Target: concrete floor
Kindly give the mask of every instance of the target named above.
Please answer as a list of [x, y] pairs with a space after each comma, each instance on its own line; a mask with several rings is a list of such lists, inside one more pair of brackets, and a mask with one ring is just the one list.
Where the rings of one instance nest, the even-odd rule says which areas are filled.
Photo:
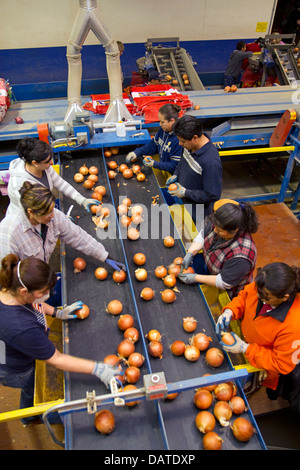
[[[286, 160], [279, 158], [272, 160], [272, 171], [263, 163], [258, 166], [256, 161], [252, 160], [240, 162], [228, 162], [223, 164], [224, 174], [223, 190], [222, 197], [241, 198], [246, 195], [252, 195], [279, 191], [280, 187], [280, 183], [276, 176], [280, 173], [283, 174], [285, 168]], [[15, 420], [4, 423], [0, 423], [0, 450], [63, 450], [52, 439], [44, 424], [32, 424], [24, 428], [19, 420]], [[262, 388], [254, 393], [249, 398], [249, 403], [254, 414], [259, 416], [269, 412], [283, 409], [287, 409], [287, 403], [281, 400], [271, 401], [266, 397], [265, 390]], [[18, 409], [20, 392], [16, 390], [4, 387], [0, 385], [0, 411], [3, 412]], [[64, 441], [64, 429], [62, 425], [53, 425], [53, 430], [60, 441]], [[0, 220], [4, 215], [8, 201], [8, 197], [0, 196]], [[300, 168], [295, 168], [292, 179], [293, 190], [295, 189], [300, 177]], [[286, 201], [287, 205], [290, 201]]]

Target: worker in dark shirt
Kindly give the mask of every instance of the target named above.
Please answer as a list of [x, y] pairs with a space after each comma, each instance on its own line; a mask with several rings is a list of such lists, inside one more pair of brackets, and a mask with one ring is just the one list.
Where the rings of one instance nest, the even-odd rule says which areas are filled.
[[231, 53], [229, 61], [227, 67], [225, 71], [224, 80], [224, 86], [232, 86], [233, 84], [238, 85], [240, 82], [240, 78], [244, 59], [252, 56], [254, 52], [250, 51], [246, 51], [246, 45], [245, 41], [239, 41], [236, 46], [236, 49]]
[[251, 235], [257, 231], [258, 227], [258, 222], [256, 213], [250, 205], [224, 199], [216, 202], [214, 207], [215, 211], [210, 217], [203, 231], [196, 236], [183, 261], [182, 270], [187, 268], [197, 253], [202, 249], [205, 263], [207, 270], [206, 274], [189, 274], [180, 273], [179, 277], [181, 281], [189, 284], [198, 283], [214, 286], [228, 291], [231, 298], [238, 293], [243, 287], [253, 281], [253, 274], [255, 267], [257, 255], [256, 247]]
[[[175, 198], [174, 202], [178, 202], [184, 204], [191, 215], [197, 227], [199, 221], [196, 220], [197, 209], [197, 205], [203, 205], [204, 209], [204, 218], [213, 211], [213, 203], [220, 198], [222, 187], [222, 166], [219, 153], [208, 135], [204, 134], [200, 120], [193, 116], [185, 115], [176, 121], [173, 128], [173, 133], [178, 136], [179, 143], [183, 148], [182, 157], [175, 170], [173, 176], [166, 181], [166, 185], [168, 188], [168, 193]], [[176, 183], [176, 189], [169, 189], [172, 183]]]
[[[75, 311], [82, 307], [82, 302], [77, 302], [62, 309], [57, 309], [45, 303], [49, 295], [50, 290], [56, 284], [56, 275], [44, 261], [31, 257], [21, 261], [16, 254], [10, 254], [2, 259], [0, 273], [0, 343], [5, 345], [5, 352], [4, 357], [0, 357], [0, 383], [5, 386], [22, 389], [21, 395], [20, 408], [33, 407], [35, 367], [35, 360], [42, 360], [60, 370], [94, 375], [108, 387], [111, 379], [116, 375], [122, 375], [119, 369], [107, 365], [101, 362], [79, 358], [65, 354], [59, 352], [48, 337], [48, 329], [46, 316], [55, 317], [65, 320], [76, 318]], [[28, 424], [34, 417], [22, 418], [23, 424]]]

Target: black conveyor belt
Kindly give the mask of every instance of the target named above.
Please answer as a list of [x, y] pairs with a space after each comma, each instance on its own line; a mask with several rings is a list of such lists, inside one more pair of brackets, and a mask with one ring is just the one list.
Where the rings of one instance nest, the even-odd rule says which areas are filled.
[[[109, 300], [118, 299], [124, 302], [126, 312], [134, 315], [137, 308], [137, 326], [140, 330], [140, 339], [135, 348], [146, 356], [148, 365], [143, 366], [141, 374], [164, 371], [167, 382], [178, 382], [208, 374], [217, 374], [230, 371], [230, 366], [227, 360], [217, 369], [208, 366], [203, 352], [197, 362], [189, 362], [183, 357], [173, 357], [169, 347], [174, 340], [182, 340], [187, 344], [191, 335], [182, 329], [182, 318], [193, 315], [198, 321], [197, 332], [204, 332], [212, 338], [211, 346], [218, 347], [218, 341], [207, 305], [198, 286], [184, 284], [177, 280], [176, 301], [170, 305], [162, 302], [160, 294], [165, 288], [163, 281], [156, 278], [154, 274], [155, 267], [159, 265], [169, 266], [176, 256], [184, 256], [184, 250], [180, 239], [176, 236], [169, 212], [160, 227], [165, 225], [169, 216], [170, 233], [160, 232], [159, 239], [147, 239], [145, 235], [148, 220], [145, 216], [141, 226], [141, 238], [135, 241], [114, 239], [102, 240], [111, 258], [126, 262], [129, 273], [125, 283], [117, 285], [111, 278], [101, 282], [96, 280], [93, 273], [98, 264], [94, 259], [89, 263], [85, 271], [79, 274], [73, 274], [72, 261], [79, 254], [65, 246], [64, 269], [66, 303], [81, 299], [91, 307], [91, 313], [88, 319], [69, 322], [68, 330], [69, 340], [65, 349], [71, 354], [100, 360], [109, 353], [115, 353], [122, 336], [117, 326], [117, 318], [111, 316], [104, 311]], [[71, 414], [67, 428], [69, 448], [78, 449], [104, 448], [109, 449], [202, 449], [202, 438], [194, 423], [198, 410], [193, 403], [194, 392], [190, 390], [179, 394], [174, 401], [159, 400], [155, 403], [143, 400], [134, 408], [115, 408], [116, 429], [110, 436], [105, 438], [94, 430], [93, 417], [85, 413]], [[116, 208], [124, 197], [129, 197], [133, 204], [143, 204], [151, 212], [153, 197], [160, 205], [165, 201], [151, 169], [142, 168], [147, 176], [145, 182], [138, 182], [135, 177], [129, 180], [118, 173], [115, 179], [108, 182], [106, 175], [106, 164], [108, 160], [95, 152], [79, 153], [74, 152], [71, 160], [63, 159], [61, 166], [62, 177], [77, 187], [72, 177], [84, 162], [87, 166], [96, 165], [99, 169], [99, 183], [107, 187], [108, 193], [103, 200], [103, 204], [113, 201]], [[87, 392], [95, 389], [97, 394], [105, 393], [105, 387], [93, 378], [71, 374], [67, 381], [67, 400], [84, 398]], [[255, 434], [249, 443], [241, 443], [234, 438], [230, 429], [216, 425], [216, 430], [224, 440], [222, 449], [261, 449], [259, 433]], [[150, 329], [158, 329], [162, 335], [163, 359], [153, 358], [143, 348], [149, 344], [145, 337]], [[77, 224], [96, 237], [95, 225], [88, 214], [76, 204], [71, 214]], [[134, 273], [137, 267], [133, 262], [135, 252], [143, 252], [148, 258], [144, 266], [148, 273], [148, 279], [144, 282], [136, 281]], [[143, 287], [153, 287], [156, 296], [150, 301], [145, 301], [139, 296]], [[169, 233], [175, 237], [175, 245], [171, 248], [165, 248], [161, 239]], [[121, 154], [110, 158], [119, 164], [125, 162], [126, 146]], [[64, 199], [63, 208], [65, 213], [72, 202]], [[79, 186], [81, 193], [90, 198], [91, 192]], [[148, 231], [156, 227], [153, 220], [148, 223]], [[252, 413], [247, 413], [248, 419], [253, 420]], [[141, 378], [136, 386], [143, 386]], [[108, 192], [111, 185], [111, 196]]]

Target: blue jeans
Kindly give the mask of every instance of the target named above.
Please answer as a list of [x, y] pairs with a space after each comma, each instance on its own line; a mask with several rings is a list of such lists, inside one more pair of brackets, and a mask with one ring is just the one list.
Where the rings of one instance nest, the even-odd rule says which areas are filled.
[[[0, 383], [4, 386], [15, 388], [21, 388], [20, 409], [25, 408], [32, 407], [34, 399], [34, 387], [35, 367], [33, 366], [27, 371], [20, 373], [9, 373], [3, 370], [0, 364]], [[22, 418], [21, 420], [23, 424], [27, 424], [33, 420], [37, 417], [29, 417], [27, 418]]]

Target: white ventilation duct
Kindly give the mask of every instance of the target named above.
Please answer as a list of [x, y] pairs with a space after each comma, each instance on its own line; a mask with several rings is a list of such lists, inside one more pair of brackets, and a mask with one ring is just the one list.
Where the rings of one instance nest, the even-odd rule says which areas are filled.
[[68, 123], [72, 123], [76, 113], [82, 111], [81, 100], [81, 87], [82, 73], [81, 48], [90, 30], [94, 31], [93, 32], [105, 49], [107, 72], [109, 84], [110, 104], [103, 121], [117, 123], [123, 120], [131, 120], [132, 118], [123, 100], [122, 83], [122, 78], [120, 62], [120, 55], [117, 43], [112, 37], [110, 30], [104, 23], [101, 17], [96, 0], [79, 0], [79, 8], [68, 42], [67, 50], [68, 70], [68, 109], [64, 121]]

